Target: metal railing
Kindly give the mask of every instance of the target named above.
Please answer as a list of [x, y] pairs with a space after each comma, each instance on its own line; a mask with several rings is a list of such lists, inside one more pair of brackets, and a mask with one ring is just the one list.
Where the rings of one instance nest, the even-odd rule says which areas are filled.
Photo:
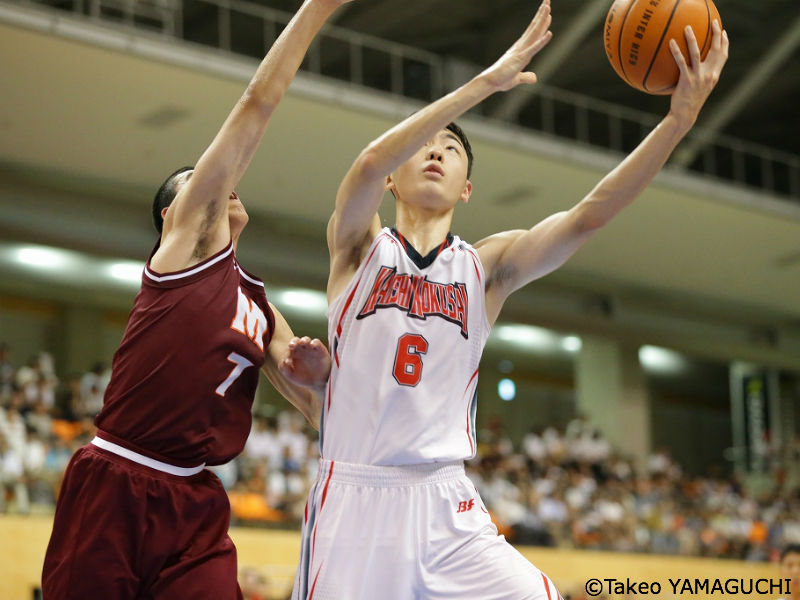
[[[22, 4], [44, 6], [69, 12], [90, 20], [109, 23], [216, 48], [228, 52], [260, 59], [293, 16], [288, 13], [242, 0], [16, 0]], [[479, 67], [448, 60], [436, 54], [331, 25], [325, 27], [312, 45], [301, 68], [308, 72], [395, 95], [426, 102], [434, 100], [463, 81], [465, 74], [479, 72]], [[540, 83], [512, 124], [589, 146], [625, 153], [631, 151], [659, 120], [657, 116]], [[768, 192], [794, 202], [800, 202], [800, 156], [717, 134], [709, 134], [694, 129], [686, 139], [701, 139], [700, 150], [688, 165], [687, 170]], [[484, 109], [480, 105], [473, 111], [481, 115]]]

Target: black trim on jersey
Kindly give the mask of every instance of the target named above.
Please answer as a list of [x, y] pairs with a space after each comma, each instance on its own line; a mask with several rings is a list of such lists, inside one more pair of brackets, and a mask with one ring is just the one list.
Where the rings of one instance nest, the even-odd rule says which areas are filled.
[[424, 257], [407, 241], [397, 229], [393, 227], [390, 232], [398, 239], [405, 250], [407, 255], [418, 268], [424, 269], [430, 266], [438, 256], [438, 255], [452, 244], [454, 238], [452, 234], [448, 233], [444, 242], [432, 250]]

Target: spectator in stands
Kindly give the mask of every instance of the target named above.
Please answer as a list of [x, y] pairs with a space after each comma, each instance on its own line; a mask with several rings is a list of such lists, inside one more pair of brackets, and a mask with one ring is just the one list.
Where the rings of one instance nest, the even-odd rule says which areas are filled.
[[524, 437], [522, 441], [522, 448], [524, 453], [529, 459], [535, 463], [543, 463], [547, 456], [547, 450], [542, 437], [542, 428], [538, 427], [533, 427]]
[[27, 488], [27, 496], [35, 502], [40, 501], [49, 502], [55, 499], [50, 497], [48, 486], [42, 479], [46, 455], [46, 447], [35, 428], [27, 426], [25, 443], [22, 454], [23, 473], [23, 482]]
[[240, 569], [239, 578], [239, 582], [242, 593], [243, 600], [267, 600], [271, 599], [269, 582], [266, 576], [254, 567], [245, 566]]
[[266, 498], [269, 505], [291, 516], [295, 522], [301, 522], [304, 512], [306, 495], [311, 484], [301, 472], [301, 467], [305, 462], [298, 462], [293, 455], [291, 446], [283, 446], [283, 457], [280, 469], [271, 470], [266, 483]]
[[18, 449], [12, 446], [4, 435], [0, 432], [0, 513], [8, 510], [7, 500], [9, 496], [14, 502], [17, 513], [29, 513], [29, 508], [27, 488], [25, 484], [23, 455]]
[[54, 369], [52, 356], [46, 352], [41, 352], [30, 358], [28, 364], [18, 369], [16, 375], [16, 386], [22, 391], [23, 399], [23, 407], [26, 411], [28, 406], [32, 406], [38, 402], [42, 402], [49, 408], [53, 407], [55, 396], [55, 388], [58, 382]]
[[265, 461], [271, 468], [279, 468], [283, 456], [281, 444], [278, 438], [276, 422], [273, 418], [256, 417], [253, 422], [253, 428], [244, 448], [244, 458], [254, 461]]
[[298, 464], [304, 460], [307, 454], [309, 441], [307, 432], [305, 434], [305, 420], [300, 413], [284, 411], [278, 416], [278, 440], [281, 450], [281, 457], [280, 468], [288, 458]]
[[98, 361], [92, 366], [91, 370], [84, 374], [80, 380], [80, 394], [82, 410], [82, 415], [93, 418], [101, 411], [103, 404], [103, 400], [106, 388], [110, 380], [110, 372], [102, 362]]
[[27, 425], [35, 430], [36, 434], [40, 440], [48, 440], [52, 431], [52, 418], [46, 406], [43, 402], [38, 402], [33, 407], [25, 416], [25, 421]]
[[5, 411], [4, 417], [0, 418], [0, 435], [2, 435], [11, 449], [21, 456], [23, 452], [25, 444], [25, 423], [21, 413], [23, 401], [21, 394], [13, 393]]
[[790, 544], [783, 549], [780, 556], [780, 577], [783, 579], [789, 579], [790, 583], [789, 590], [790, 594], [784, 600], [800, 600], [800, 544]]
[[15, 385], [15, 369], [10, 360], [10, 349], [7, 343], [0, 341], [0, 401], [8, 396]]

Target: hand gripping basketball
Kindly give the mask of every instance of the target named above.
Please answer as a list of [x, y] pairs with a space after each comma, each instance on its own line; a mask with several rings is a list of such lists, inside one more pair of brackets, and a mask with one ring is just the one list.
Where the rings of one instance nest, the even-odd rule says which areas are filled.
[[711, 47], [704, 61], [701, 56], [697, 41], [691, 27], [687, 27], [684, 33], [689, 51], [690, 64], [686, 61], [676, 41], [672, 38], [668, 44], [680, 71], [679, 80], [671, 99], [670, 113], [675, 116], [682, 125], [688, 128], [693, 125], [701, 108], [717, 83], [728, 56], [729, 43], [727, 33], [721, 29], [719, 22], [715, 20], [712, 25], [713, 33]]
[[497, 91], [506, 91], [522, 83], [529, 84], [536, 83], [537, 79], [533, 72], [522, 71], [530, 62], [533, 56], [547, 44], [552, 37], [552, 32], [548, 30], [551, 22], [550, 0], [543, 0], [533, 19], [523, 34], [492, 66], [485, 70], [483, 74]]

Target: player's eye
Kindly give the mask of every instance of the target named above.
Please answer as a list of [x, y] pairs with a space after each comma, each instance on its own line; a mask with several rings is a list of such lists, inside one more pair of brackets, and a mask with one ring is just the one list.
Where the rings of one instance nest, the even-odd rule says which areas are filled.
[[455, 145], [451, 145], [446, 148], [449, 150], [455, 151], [457, 153], [459, 152], [458, 147], [454, 146]]

